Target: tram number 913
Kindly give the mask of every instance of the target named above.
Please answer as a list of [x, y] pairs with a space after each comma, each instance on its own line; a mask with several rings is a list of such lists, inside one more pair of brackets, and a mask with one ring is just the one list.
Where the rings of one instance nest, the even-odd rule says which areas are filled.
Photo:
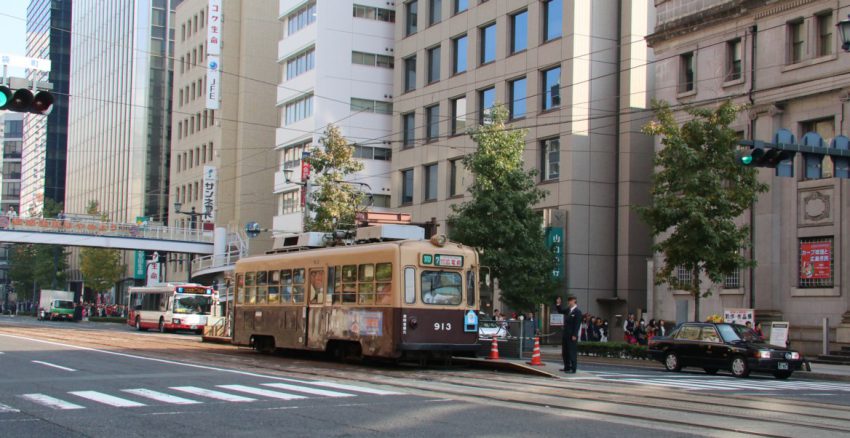
[[434, 330], [437, 331], [451, 331], [452, 329], [452, 324], [450, 323], [434, 323]]

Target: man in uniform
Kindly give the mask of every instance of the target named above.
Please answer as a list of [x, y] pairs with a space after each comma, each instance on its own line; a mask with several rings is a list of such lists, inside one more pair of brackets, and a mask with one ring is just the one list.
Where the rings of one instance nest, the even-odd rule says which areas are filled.
[[560, 370], [566, 373], [576, 373], [577, 369], [577, 344], [582, 318], [582, 314], [580, 310], [577, 306], [577, 298], [571, 295], [567, 300], [567, 309], [562, 309], [562, 302], [559, 296], [556, 300], [556, 306], [557, 312], [564, 315], [564, 320], [562, 346], [562, 355], [564, 363], [564, 368]]

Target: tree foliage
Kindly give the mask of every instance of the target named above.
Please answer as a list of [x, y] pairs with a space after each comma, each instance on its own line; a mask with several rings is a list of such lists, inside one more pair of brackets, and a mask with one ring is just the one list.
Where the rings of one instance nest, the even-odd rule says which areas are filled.
[[345, 182], [349, 176], [362, 170], [364, 165], [353, 157], [354, 148], [342, 135], [338, 127], [329, 125], [320, 141], [324, 148], [314, 148], [308, 160], [311, 166], [314, 180], [313, 185], [317, 187], [310, 195], [309, 204], [313, 217], [308, 220], [307, 230], [329, 232], [340, 229], [354, 229], [356, 214], [364, 199], [364, 195], [359, 186]]
[[[680, 126], [667, 104], [656, 102], [653, 106], [656, 119], [643, 129], [646, 134], [660, 136], [663, 147], [655, 157], [656, 172], [653, 177], [651, 193], [652, 201], [650, 206], [638, 208], [639, 213], [649, 226], [656, 241], [653, 249], [663, 255], [663, 265], [658, 268], [656, 278], [658, 284], [666, 283], [674, 288], [690, 292], [695, 298], [695, 319], [700, 319], [700, 299], [711, 295], [711, 288], [701, 289], [701, 275], [716, 283], [722, 282], [724, 277], [756, 263], [744, 257], [743, 250], [749, 246], [749, 226], [736, 224], [736, 220], [750, 207], [759, 194], [767, 190], [767, 186], [757, 180], [757, 170], [737, 164], [735, 157], [738, 136], [730, 126], [742, 108], [727, 102], [715, 109], [695, 108], [687, 110], [690, 119]], [[690, 273], [690, 281], [680, 282], [676, 273], [678, 266]]]
[[535, 171], [526, 172], [523, 167], [522, 155], [524, 150], [526, 131], [505, 126], [507, 111], [502, 105], [492, 109], [492, 122], [469, 131], [477, 146], [476, 151], [463, 158], [463, 165], [474, 175], [470, 190], [472, 200], [453, 207], [453, 213], [449, 219], [451, 239], [476, 248], [480, 253], [482, 265], [490, 268], [493, 276], [497, 278], [505, 302], [516, 310], [527, 311], [536, 309], [539, 304], [551, 301], [556, 285], [552, 278], [555, 257], [546, 246], [542, 225], [542, 217], [532, 208], [547, 195], [535, 185]]
[[[116, 249], [100, 248], [82, 248], [80, 251], [80, 270], [86, 285], [97, 292], [104, 292], [110, 289], [120, 280], [127, 267], [122, 263], [120, 251]], [[100, 212], [98, 202], [94, 201], [90, 201], [86, 212], [91, 215], [100, 215], [102, 220], [106, 220], [106, 215]]]
[[[32, 299], [33, 291], [42, 288], [60, 289], [65, 287], [67, 263], [67, 253], [64, 248], [58, 245], [30, 244], [16, 244], [12, 248], [9, 255], [9, 278], [13, 283], [19, 299], [25, 300]], [[30, 212], [30, 216], [35, 217], [54, 218], [63, 210], [63, 205], [50, 199], [46, 199], [42, 211]]]

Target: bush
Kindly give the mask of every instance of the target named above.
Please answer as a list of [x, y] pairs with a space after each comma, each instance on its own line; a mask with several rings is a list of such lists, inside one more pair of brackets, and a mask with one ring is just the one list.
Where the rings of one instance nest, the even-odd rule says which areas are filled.
[[89, 321], [92, 322], [99, 322], [120, 323], [125, 323], [127, 322], [127, 318], [123, 317], [118, 317], [112, 316], [114, 317], [89, 317]]
[[616, 358], [637, 359], [649, 359], [646, 345], [631, 344], [624, 342], [578, 342], [578, 353], [582, 355], [590, 356]]

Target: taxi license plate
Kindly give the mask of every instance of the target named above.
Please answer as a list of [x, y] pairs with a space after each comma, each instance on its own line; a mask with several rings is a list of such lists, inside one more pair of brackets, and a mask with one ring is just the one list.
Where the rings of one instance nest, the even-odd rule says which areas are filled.
[[786, 362], [781, 362], [779, 363], [778, 364], [778, 369], [781, 370], [788, 370], [788, 363]]

